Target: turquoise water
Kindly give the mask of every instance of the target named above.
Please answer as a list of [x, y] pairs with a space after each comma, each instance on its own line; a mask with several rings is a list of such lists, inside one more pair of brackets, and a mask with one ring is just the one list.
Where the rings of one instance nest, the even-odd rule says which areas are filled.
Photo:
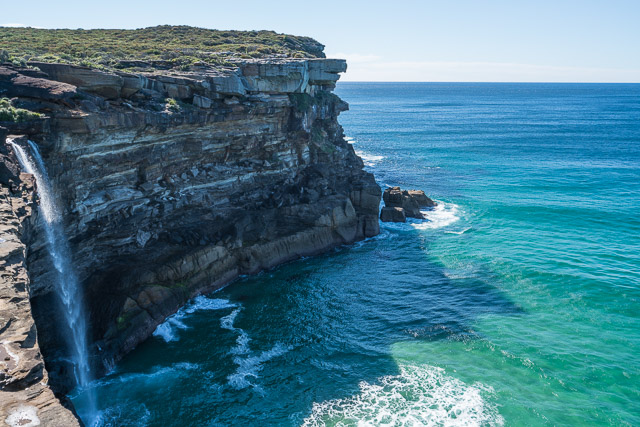
[[[429, 221], [398, 225], [383, 224], [379, 237], [316, 258], [306, 259], [239, 281], [214, 294], [194, 300], [123, 361], [112, 374], [93, 383], [105, 425], [193, 426], [244, 425], [640, 425], [640, 96], [640, 85], [502, 84], [384, 84], [343, 83], [336, 90], [352, 107], [340, 117], [346, 133], [380, 184], [423, 189], [441, 205], [428, 213]], [[82, 412], [83, 393], [71, 396]]]

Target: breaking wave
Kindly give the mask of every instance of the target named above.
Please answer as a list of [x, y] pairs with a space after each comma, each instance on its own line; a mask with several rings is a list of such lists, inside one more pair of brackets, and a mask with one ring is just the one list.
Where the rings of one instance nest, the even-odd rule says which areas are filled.
[[183, 321], [187, 316], [201, 310], [218, 310], [228, 308], [236, 307], [237, 305], [225, 299], [209, 298], [205, 296], [198, 296], [190, 301], [190, 302], [171, 316], [168, 317], [164, 322], [157, 326], [153, 333], [154, 336], [162, 338], [167, 342], [175, 341], [179, 340], [178, 331], [189, 328]]
[[314, 404], [310, 416], [303, 421], [303, 426], [344, 426], [348, 425], [367, 426], [455, 426], [504, 425], [503, 419], [499, 414], [496, 407], [485, 400], [482, 395], [494, 393], [491, 388], [480, 384], [468, 385], [452, 377], [446, 376], [443, 369], [431, 366], [401, 365], [399, 375], [381, 377], [376, 384], [361, 382], [359, 394], [343, 399], [336, 399]]
[[[255, 379], [259, 378], [258, 374], [263, 368], [264, 363], [289, 351], [293, 347], [278, 343], [272, 348], [255, 355], [249, 355], [252, 352], [249, 346], [250, 338], [244, 329], [233, 326], [236, 318], [242, 308], [237, 308], [230, 314], [221, 318], [221, 327], [228, 330], [235, 331], [238, 335], [236, 342], [236, 346], [230, 350], [230, 353], [236, 355], [233, 360], [237, 367], [235, 372], [227, 377], [228, 383], [233, 389], [240, 390], [248, 387], [252, 387], [261, 394], [262, 390], [260, 386], [250, 381], [251, 377]], [[244, 357], [240, 356], [247, 355]]]
[[372, 167], [374, 166], [382, 160], [384, 159], [384, 156], [370, 154], [364, 152], [360, 150], [355, 150], [356, 154], [361, 158], [366, 166]]
[[456, 222], [460, 219], [458, 212], [459, 206], [451, 203], [438, 202], [438, 205], [431, 210], [421, 211], [424, 216], [425, 216], [426, 220], [410, 224], [417, 229], [436, 229], [448, 226]]

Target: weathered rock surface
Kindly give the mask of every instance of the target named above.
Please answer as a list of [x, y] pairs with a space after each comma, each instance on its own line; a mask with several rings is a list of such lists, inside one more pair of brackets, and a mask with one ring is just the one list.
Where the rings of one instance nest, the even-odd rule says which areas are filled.
[[406, 222], [406, 215], [404, 209], [399, 207], [383, 207], [381, 211], [381, 220], [384, 222]]
[[399, 187], [392, 187], [386, 189], [383, 194], [383, 198], [385, 205], [381, 212], [381, 220], [385, 222], [405, 222], [407, 217], [419, 219], [425, 219], [419, 208], [429, 208], [434, 207], [438, 204], [432, 200], [421, 190], [403, 190]]
[[4, 425], [14, 425], [75, 426], [79, 425], [73, 413], [61, 404], [48, 386], [48, 376], [38, 343], [36, 326], [32, 316], [29, 295], [30, 282], [26, 267], [26, 248], [24, 242], [25, 222], [29, 220], [33, 207], [33, 198], [34, 190], [32, 176], [21, 173], [16, 160], [5, 143], [4, 134], [0, 131], [0, 240], [0, 422]]
[[[23, 69], [10, 69], [12, 82], [22, 75], [64, 85], [72, 95], [59, 101], [53, 88], [48, 96], [14, 91], [14, 105], [31, 106], [48, 115], [40, 122], [13, 126], [38, 144], [61, 202], [75, 265], [85, 293], [91, 325], [92, 359], [97, 372], [103, 371], [151, 334], [155, 327], [193, 296], [217, 289], [242, 274], [251, 274], [284, 262], [376, 235], [379, 231], [378, 214], [381, 190], [345, 138], [336, 117], [349, 106], [330, 92], [345, 66], [345, 61], [316, 59], [293, 60], [249, 61], [232, 70], [203, 68], [201, 72], [173, 73], [108, 74], [79, 67], [48, 65], [39, 74]], [[32, 219], [27, 240], [31, 303], [38, 330], [38, 338], [53, 382], [63, 391], [69, 369], [64, 363], [64, 340], [58, 334], [50, 265], [43, 236]]]

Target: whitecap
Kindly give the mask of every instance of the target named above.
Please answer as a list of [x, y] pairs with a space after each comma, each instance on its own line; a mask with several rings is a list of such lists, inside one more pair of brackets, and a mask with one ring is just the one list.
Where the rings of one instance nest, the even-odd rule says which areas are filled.
[[417, 223], [413, 222], [411, 225], [417, 229], [436, 229], [448, 226], [456, 222], [461, 218], [457, 215], [459, 206], [451, 203], [438, 202], [438, 205], [431, 210], [421, 211], [426, 219]]
[[178, 340], [177, 330], [181, 329], [182, 330], [187, 329], [187, 325], [182, 322], [182, 317], [171, 317], [161, 324], [157, 326], [153, 333], [154, 336], [160, 337], [167, 342], [176, 341]]
[[163, 339], [167, 342], [176, 341], [179, 339], [178, 330], [183, 330], [189, 328], [183, 321], [187, 316], [201, 310], [218, 310], [228, 308], [237, 307], [237, 305], [225, 299], [215, 298], [210, 298], [201, 295], [191, 300], [183, 307], [174, 314], [168, 317], [164, 322], [157, 326], [152, 335]]
[[221, 327], [225, 329], [237, 332], [236, 346], [230, 350], [230, 354], [236, 355], [233, 360], [237, 367], [236, 371], [227, 377], [228, 383], [234, 389], [239, 390], [252, 386], [257, 392], [262, 392], [262, 389], [257, 385], [251, 382], [250, 378], [259, 378], [258, 374], [262, 369], [264, 363], [289, 351], [292, 347], [283, 345], [278, 343], [271, 349], [263, 352], [258, 355], [241, 357], [252, 352], [249, 346], [250, 338], [246, 332], [241, 328], [235, 327], [234, 323], [242, 308], [238, 308], [228, 315], [221, 318]]
[[345, 135], [344, 139], [346, 142], [350, 144], [354, 144], [356, 142], [355, 138], [346, 136]]
[[370, 154], [364, 152], [360, 150], [355, 150], [355, 152], [363, 161], [366, 166], [373, 167], [379, 162], [384, 159], [384, 156]]
[[468, 231], [472, 229], [472, 227], [468, 227], [460, 231], [445, 231], [445, 233], [450, 234], [452, 234], [461, 235]]
[[239, 390], [249, 387], [254, 387], [257, 391], [261, 391], [261, 388], [249, 380], [251, 378], [259, 378], [258, 374], [263, 368], [264, 363], [274, 358], [282, 355], [292, 349], [292, 347], [277, 343], [274, 347], [269, 350], [263, 352], [256, 356], [250, 356], [245, 358], [235, 357], [234, 361], [238, 366], [235, 372], [227, 377], [228, 382], [234, 389]]
[[241, 307], [233, 311], [228, 315], [221, 318], [221, 327], [228, 330], [235, 331], [239, 334], [236, 340], [236, 346], [230, 350], [230, 354], [246, 354], [250, 352], [249, 345], [249, 341], [251, 340], [247, 333], [243, 329], [235, 327], [234, 323], [237, 316], [241, 310]]
[[303, 422], [303, 426], [350, 425], [367, 426], [394, 426], [487, 425], [503, 425], [505, 420], [498, 414], [497, 406], [485, 400], [484, 396], [494, 392], [491, 388], [481, 384], [468, 385], [457, 379], [446, 375], [443, 369], [426, 365], [400, 365], [400, 375], [380, 377], [374, 385], [364, 381], [359, 384], [360, 394], [342, 399], [336, 399], [313, 404], [311, 413]]
[[128, 403], [122, 406], [110, 407], [100, 411], [91, 427], [109, 427], [122, 426], [124, 421], [129, 426], [134, 427], [141, 426], [147, 426], [151, 417], [151, 413], [144, 404], [135, 405]]
[[229, 315], [225, 316], [220, 319], [221, 327], [225, 329], [231, 330], [235, 330], [237, 329], [233, 325], [237, 316], [240, 311], [240, 308], [233, 310]]

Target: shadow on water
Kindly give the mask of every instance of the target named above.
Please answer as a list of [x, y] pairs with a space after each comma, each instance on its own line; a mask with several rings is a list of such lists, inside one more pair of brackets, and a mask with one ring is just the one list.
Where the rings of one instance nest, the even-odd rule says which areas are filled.
[[139, 425], [298, 425], [309, 415], [314, 402], [346, 398], [358, 393], [362, 380], [373, 385], [380, 377], [399, 374], [399, 368], [391, 353], [391, 346], [400, 341], [470, 340], [478, 337], [472, 326], [477, 318], [485, 314], [518, 315], [523, 311], [476, 271], [468, 277], [454, 276], [428, 257], [430, 237], [408, 228], [386, 230], [377, 238], [315, 258], [301, 260], [258, 275], [241, 279], [209, 297], [225, 302], [217, 310], [199, 310], [168, 323], [175, 331], [174, 340], [167, 342], [159, 337], [151, 337], [121, 363], [117, 372], [97, 383], [99, 400], [107, 411], [106, 417], [126, 422], [128, 416]]

